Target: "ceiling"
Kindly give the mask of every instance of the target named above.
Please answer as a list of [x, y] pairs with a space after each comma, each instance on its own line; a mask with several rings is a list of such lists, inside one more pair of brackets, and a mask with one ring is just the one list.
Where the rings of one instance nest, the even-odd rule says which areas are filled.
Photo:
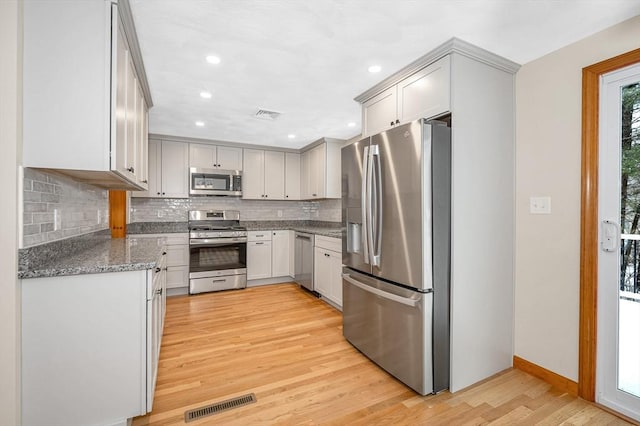
[[[347, 139], [360, 134], [361, 108], [352, 98], [452, 37], [457, 37], [518, 63], [523, 64], [640, 13], [640, 0], [130, 0], [154, 104], [150, 112], [150, 133], [291, 148], [300, 148], [322, 137]], [[274, 121], [254, 118], [259, 109], [275, 111], [282, 114]], [[216, 66], [204, 60], [208, 54], [218, 56], [221, 61]], [[380, 65], [380, 73], [368, 73], [370, 65]], [[211, 93], [209, 100], [199, 96], [204, 90]]]

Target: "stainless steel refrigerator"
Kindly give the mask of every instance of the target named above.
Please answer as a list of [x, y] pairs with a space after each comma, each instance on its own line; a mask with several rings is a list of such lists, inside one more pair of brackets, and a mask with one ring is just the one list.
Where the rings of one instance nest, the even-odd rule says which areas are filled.
[[343, 334], [350, 343], [385, 370], [422, 395], [447, 389], [449, 385], [449, 317], [450, 270], [451, 154], [451, 130], [446, 123], [421, 119], [361, 140], [342, 149], [342, 197], [343, 249]]

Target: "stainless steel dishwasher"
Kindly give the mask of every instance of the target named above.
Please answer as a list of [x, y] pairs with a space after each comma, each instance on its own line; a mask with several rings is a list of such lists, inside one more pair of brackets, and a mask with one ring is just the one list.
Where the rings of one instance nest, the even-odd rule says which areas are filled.
[[314, 241], [314, 235], [295, 231], [295, 281], [303, 287], [310, 291], [314, 291], [313, 271]]

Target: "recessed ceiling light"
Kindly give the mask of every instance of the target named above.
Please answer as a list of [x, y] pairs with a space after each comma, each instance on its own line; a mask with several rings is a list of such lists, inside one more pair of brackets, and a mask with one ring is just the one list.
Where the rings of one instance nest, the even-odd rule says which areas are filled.
[[297, 136], [294, 134], [289, 134], [288, 137], [289, 139], [293, 139]]
[[199, 127], [203, 127], [205, 124], [205, 123], [201, 121], [197, 121], [196, 120], [195, 125]]
[[201, 97], [206, 99], [210, 99], [212, 96], [211, 92], [203, 91], [199, 93]]
[[348, 127], [355, 127], [356, 125], [356, 123], [354, 122], [350, 122], [346, 125], [348, 125]]
[[219, 64], [221, 61], [219, 57], [211, 55], [210, 55], [206, 57], [206, 61], [211, 64]]
[[369, 67], [368, 70], [371, 73], [377, 73], [381, 71], [381, 66], [377, 65], [373, 65]]

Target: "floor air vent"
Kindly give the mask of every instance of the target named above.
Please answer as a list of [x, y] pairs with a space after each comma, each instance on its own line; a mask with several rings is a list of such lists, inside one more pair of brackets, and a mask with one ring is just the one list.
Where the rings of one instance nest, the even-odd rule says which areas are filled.
[[253, 403], [257, 401], [255, 394], [251, 393], [252, 394], [245, 395], [206, 406], [185, 412], [185, 422], [193, 421], [208, 416], [239, 407]]

